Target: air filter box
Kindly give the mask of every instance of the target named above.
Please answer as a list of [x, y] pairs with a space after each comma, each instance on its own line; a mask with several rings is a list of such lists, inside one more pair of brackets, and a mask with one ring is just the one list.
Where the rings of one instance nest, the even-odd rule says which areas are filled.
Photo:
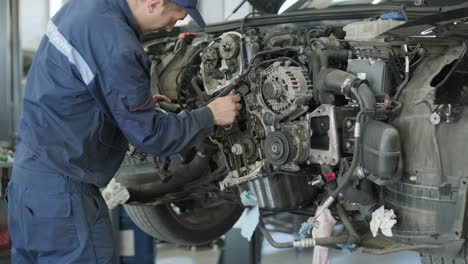
[[401, 156], [401, 145], [398, 130], [389, 124], [373, 120], [368, 121], [363, 130], [362, 141], [362, 165], [369, 173], [368, 179], [379, 185], [385, 185], [393, 182], [398, 179], [400, 158]]
[[387, 62], [382, 60], [364, 59], [353, 59], [348, 61], [347, 71], [361, 77], [362, 79], [366, 79], [369, 83], [371, 88], [375, 95], [382, 96], [380, 95], [390, 94], [391, 84], [391, 77]]

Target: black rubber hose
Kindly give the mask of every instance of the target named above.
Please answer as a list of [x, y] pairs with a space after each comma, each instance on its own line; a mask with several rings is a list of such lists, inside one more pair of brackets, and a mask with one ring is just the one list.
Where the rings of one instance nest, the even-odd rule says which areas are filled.
[[360, 105], [361, 110], [371, 110], [375, 109], [376, 105], [376, 101], [375, 96], [369, 86], [364, 82], [360, 83], [359, 86], [354, 89], [349, 89], [354, 82], [358, 80], [357, 76], [347, 72], [341, 70], [335, 69], [326, 69], [321, 71], [320, 72], [318, 78], [316, 87], [322, 92], [330, 93], [335, 94], [342, 94], [349, 97], [356, 99]]
[[297, 48], [291, 47], [287, 47], [285, 48], [281, 48], [263, 51], [259, 52], [253, 56], [250, 62], [248, 67], [239, 77], [239, 79], [243, 79], [246, 75], [250, 73], [250, 72], [254, 66], [255, 61], [258, 57], [263, 56], [269, 54], [281, 52], [288, 52], [286, 51], [292, 52], [299, 53], [300, 50]]
[[[316, 86], [321, 92], [333, 94], [341, 94], [353, 98], [357, 100], [361, 110], [357, 115], [357, 119], [355, 135], [355, 145], [353, 153], [353, 159], [349, 168], [344, 174], [342, 183], [335, 190], [325, 201], [322, 206], [322, 210], [328, 208], [338, 197], [345, 187], [347, 187], [351, 181], [354, 172], [360, 160], [360, 142], [361, 126], [362, 122], [361, 117], [370, 111], [371, 113], [376, 107], [376, 99], [371, 89], [365, 82], [361, 82], [356, 76], [350, 73], [335, 69], [325, 69], [320, 72]], [[322, 213], [324, 211], [317, 213], [316, 217]]]
[[360, 237], [352, 224], [349, 220], [347, 215], [344, 209], [340, 203], [336, 203], [336, 205], [338, 216], [339, 216], [341, 221], [344, 225], [348, 231], [350, 236], [352, 236], [358, 240], [360, 243]]
[[[335, 200], [337, 199], [339, 195], [343, 190], [345, 188], [351, 183], [353, 178], [353, 174], [360, 160], [361, 142], [360, 143], [361, 136], [355, 138], [353, 154], [353, 158], [350, 166], [343, 176], [343, 179], [340, 185], [334, 191], [334, 192], [329, 196]], [[364, 115], [370, 113], [368, 112], [373, 112], [373, 110], [369, 110], [363, 109], [358, 114], [356, 119], [358, 123], [362, 124], [364, 119]], [[362, 131], [358, 133], [361, 135]]]
[[274, 240], [270, 233], [265, 226], [264, 222], [261, 219], [258, 226], [260, 230], [265, 238], [273, 247], [278, 248], [292, 248], [293, 246], [293, 242], [278, 242]]
[[405, 58], [405, 78], [402, 83], [401, 83], [397, 89], [395, 96], [394, 95], [395, 100], [398, 100], [403, 90], [404, 90], [408, 83], [410, 78], [410, 59], [408, 55], [408, 47], [405, 43], [405, 45], [403, 45], [404, 52], [406, 53]]
[[361, 109], [366, 110], [374, 110], [376, 107], [376, 101], [375, 96], [371, 89], [370, 88], [366, 83], [363, 83], [357, 87], [355, 91], [352, 91], [352, 93], [353, 97], [357, 99], [359, 102], [359, 99], [362, 100], [360, 105]]
[[331, 58], [335, 59], [345, 61], [351, 58], [352, 58], [352, 52], [349, 50], [330, 49], [332, 50], [320, 50], [317, 52], [320, 60], [321, 66], [321, 70], [326, 69], [329, 67], [329, 62]]
[[197, 94], [198, 97], [202, 97], [203, 96], [203, 92], [199, 84], [198, 85], [199, 78], [196, 76], [191, 79], [191, 84]]
[[347, 50], [340, 50], [336, 49], [328, 50], [320, 50], [316, 52], [310, 49], [306, 49], [302, 52], [308, 57], [310, 70], [309, 73], [313, 75], [315, 80], [319, 75], [320, 71], [328, 68], [329, 63], [330, 59], [335, 59], [345, 61], [352, 58], [352, 52]]
[[371, 89], [365, 82], [358, 79], [355, 75], [336, 69], [325, 69], [320, 72], [316, 85], [317, 89], [322, 93], [335, 94], [341, 94], [356, 99], [361, 109], [357, 116], [357, 120], [355, 130], [355, 141], [352, 161], [349, 168], [342, 177], [342, 182], [322, 204], [321, 210], [316, 213], [315, 219], [335, 202], [339, 195], [351, 182], [353, 173], [357, 167], [360, 160], [360, 145], [362, 117], [366, 113], [375, 111], [376, 105], [376, 99]]
[[254, 63], [255, 59], [261, 56], [268, 54], [274, 53], [281, 52], [285, 51], [296, 52], [296, 53], [300, 51], [298, 48], [291, 47], [287, 47], [285, 48], [281, 48], [269, 50], [259, 52], [253, 56], [253, 57], [250, 62], [250, 66], [251, 65]]
[[371, 190], [371, 184], [369, 181], [365, 180], [365, 181], [360, 182], [360, 188], [358, 189], [352, 187], [344, 189], [342, 193], [345, 199], [350, 202], [355, 203], [362, 204], [360, 205], [367, 206], [373, 204], [375, 201], [373, 194]]
[[320, 58], [319, 57], [315, 52], [310, 49], [305, 49], [304, 52], [304, 56], [305, 54], [308, 58], [309, 64], [309, 75], [313, 76], [313, 82], [315, 85], [316, 79], [317, 79], [320, 72], [321, 64]]
[[400, 115], [402, 111], [403, 107], [403, 104], [401, 102], [397, 101], [393, 101], [393, 102], [396, 106], [391, 110], [391, 118], [394, 118]]
[[353, 154], [353, 158], [350, 166], [343, 176], [343, 180], [341, 184], [335, 189], [331, 195], [331, 197], [335, 200], [337, 199], [339, 195], [343, 190], [351, 182], [352, 176], [358, 164], [360, 148], [359, 147], [360, 141], [359, 143], [359, 138], [356, 138], [355, 140]]
[[409, 82], [410, 74], [409, 72], [405, 72], [405, 78], [402, 83], [401, 83], [397, 89], [397, 91], [394, 96], [395, 100], [398, 100], [402, 92], [408, 83]]
[[352, 81], [356, 79], [356, 76], [341, 70], [329, 68], [330, 69], [324, 69], [319, 72], [317, 87], [321, 92], [325, 92], [335, 94], [343, 94], [343, 90], [342, 87], [343, 83], [348, 82], [350, 85]]

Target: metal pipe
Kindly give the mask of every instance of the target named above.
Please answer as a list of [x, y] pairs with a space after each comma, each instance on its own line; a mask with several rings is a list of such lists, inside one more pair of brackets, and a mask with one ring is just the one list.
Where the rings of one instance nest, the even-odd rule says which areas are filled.
[[264, 223], [261, 219], [258, 227], [264, 236], [271, 245], [276, 248], [292, 248], [293, 246], [293, 242], [278, 242], [274, 240], [270, 233], [266, 228]]
[[335, 237], [315, 238], [317, 239], [311, 238], [293, 242], [293, 247], [298, 248], [308, 248], [318, 246], [328, 247], [332, 246], [336, 246], [336, 244], [358, 244], [359, 240], [355, 237], [347, 235], [344, 235]]
[[273, 247], [278, 248], [308, 248], [316, 246], [334, 246], [337, 244], [357, 244], [361, 241], [358, 236], [348, 235], [344, 235], [335, 237], [315, 238], [317, 239], [311, 238], [302, 240], [298, 240], [293, 242], [278, 242], [273, 239], [270, 233], [266, 228], [263, 221], [261, 219], [259, 223], [259, 228], [262, 233], [266, 239]]
[[308, 248], [316, 246], [326, 246], [324, 247], [334, 246], [337, 244], [360, 244], [360, 238], [355, 230], [352, 226], [348, 219], [344, 221], [348, 221], [345, 225], [345, 226], [349, 225], [348, 230], [350, 234], [334, 237], [315, 238], [311, 238], [289, 242], [278, 242], [273, 239], [270, 233], [265, 226], [264, 221], [260, 220], [258, 227], [266, 239], [273, 247], [278, 248]]
[[406, 43], [403, 47], [405, 52], [405, 78], [402, 83], [401, 83], [397, 89], [397, 91], [394, 96], [395, 100], [398, 100], [402, 92], [408, 83], [409, 82], [410, 74], [410, 62], [408, 54], [408, 47]]
[[347, 235], [343, 235], [341, 236], [334, 237], [316, 238], [315, 241], [315, 245], [318, 246], [335, 246], [338, 244], [357, 244], [359, 243], [359, 239], [353, 236]]

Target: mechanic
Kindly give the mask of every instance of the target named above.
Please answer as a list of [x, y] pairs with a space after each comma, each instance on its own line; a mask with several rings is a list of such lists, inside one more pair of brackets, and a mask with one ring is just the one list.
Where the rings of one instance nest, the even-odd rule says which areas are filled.
[[7, 191], [9, 206], [9, 229], [13, 245], [12, 252], [12, 263], [116, 263], [116, 255], [108, 209], [98, 189], [107, 185], [120, 166], [130, 143], [140, 150], [158, 156], [167, 156], [178, 153], [212, 135], [215, 125], [228, 125], [233, 123], [241, 107], [239, 97], [232, 94], [217, 99], [206, 107], [176, 115], [155, 110], [155, 101], [150, 90], [150, 61], [141, 44], [141, 34], [159, 29], [172, 30], [177, 21], [184, 19], [188, 14], [203, 28], [205, 23], [196, 8], [198, 0], [69, 0], [52, 19], [36, 55], [29, 75], [24, 98], [23, 112], [19, 129], [13, 175]]

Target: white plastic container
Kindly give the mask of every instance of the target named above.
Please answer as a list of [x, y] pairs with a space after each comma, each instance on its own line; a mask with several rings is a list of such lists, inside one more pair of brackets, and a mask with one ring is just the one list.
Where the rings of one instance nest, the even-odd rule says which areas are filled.
[[362, 21], [356, 22], [349, 24], [344, 27], [344, 31], [346, 31], [346, 35], [345, 39], [351, 41], [370, 41], [375, 40], [380, 35], [392, 29], [405, 23], [404, 21], [380, 20], [374, 21]]

